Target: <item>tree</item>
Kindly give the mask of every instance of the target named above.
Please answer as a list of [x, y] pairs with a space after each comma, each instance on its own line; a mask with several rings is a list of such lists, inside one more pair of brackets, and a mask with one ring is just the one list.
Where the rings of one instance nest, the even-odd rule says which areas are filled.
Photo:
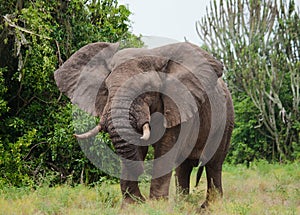
[[[207, 15], [200, 21], [196, 25], [199, 36], [205, 43], [208, 48], [212, 52], [223, 61], [227, 69], [226, 79], [231, 87], [236, 104], [243, 102], [246, 98], [251, 98], [251, 102], [258, 111], [257, 115], [250, 118], [256, 121], [254, 129], [258, 136], [266, 139], [269, 147], [266, 148], [263, 156], [277, 158], [281, 160], [299, 158], [299, 140], [300, 124], [299, 120], [300, 116], [299, 106], [300, 100], [300, 61], [299, 63], [300, 55], [300, 31], [299, 8], [295, 7], [294, 0], [289, 1], [277, 0], [256, 1], [242, 0], [220, 0], [219, 6], [215, 0], [210, 5], [210, 13], [207, 9]], [[243, 115], [243, 111], [237, 110], [240, 114], [237, 118], [249, 118], [250, 116]], [[247, 113], [247, 106], [236, 105]], [[255, 143], [251, 143], [253, 148], [255, 144], [260, 144], [260, 142]], [[237, 140], [233, 139], [233, 145]]]
[[0, 184], [8, 184], [20, 186], [26, 184], [43, 183], [45, 180], [52, 184], [63, 182], [67, 180], [76, 183], [80, 182], [89, 183], [96, 181], [104, 174], [89, 162], [72, 136], [73, 131], [72, 120], [72, 107], [67, 98], [61, 95], [54, 82], [53, 73], [69, 56], [85, 44], [98, 41], [110, 42], [123, 41], [123, 45], [140, 46], [141, 44], [138, 38], [129, 32], [129, 18], [130, 12], [125, 6], [121, 5], [115, 0], [95, 0], [91, 1], [79, 0], [57, 0], [53, 1], [31, 0], [9, 0], [0, 6], [0, 87]]

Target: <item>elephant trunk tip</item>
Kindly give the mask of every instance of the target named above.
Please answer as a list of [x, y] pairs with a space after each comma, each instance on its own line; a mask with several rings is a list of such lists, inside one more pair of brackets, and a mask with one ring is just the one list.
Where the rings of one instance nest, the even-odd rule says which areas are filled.
[[149, 123], [147, 123], [143, 125], [143, 136], [139, 138], [146, 141], [149, 140], [150, 136], [150, 128]]
[[74, 134], [73, 136], [77, 139], [85, 139], [96, 136], [101, 130], [101, 126], [99, 125], [96, 126], [92, 129], [82, 134]]

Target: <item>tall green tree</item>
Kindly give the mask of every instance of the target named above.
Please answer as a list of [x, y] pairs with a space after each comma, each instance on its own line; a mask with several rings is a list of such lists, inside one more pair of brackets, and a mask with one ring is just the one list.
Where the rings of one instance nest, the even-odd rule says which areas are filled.
[[46, 180], [51, 183], [57, 183], [69, 180], [75, 183], [79, 182], [90, 183], [99, 179], [103, 173], [91, 164], [81, 150], [79, 145], [72, 136], [73, 131], [72, 120], [72, 107], [67, 99], [59, 93], [53, 78], [54, 71], [72, 54], [81, 47], [89, 43], [99, 41], [110, 42], [123, 41], [123, 45], [137, 46], [141, 44], [138, 38], [129, 32], [129, 18], [130, 12], [125, 6], [121, 5], [115, 0], [94, 0], [90, 1], [80, 0], [57, 0], [53, 1], [31, 0], [8, 0], [0, 3], [0, 112], [0, 184], [20, 185], [42, 183]]
[[[196, 24], [199, 36], [205, 43], [210, 51], [223, 61], [227, 69], [226, 79], [232, 89], [237, 111], [237, 128], [234, 133], [233, 144], [233, 150], [237, 149], [241, 150], [240, 146], [244, 144], [243, 148], [247, 153], [240, 153], [241, 159], [251, 159], [258, 157], [272, 158], [282, 160], [299, 158], [300, 112], [299, 108], [300, 98], [300, 51], [300, 31], [299, 8], [296, 8], [294, 0], [287, 1], [279, 0], [253, 1], [243, 0], [213, 0], [205, 17]], [[250, 158], [245, 158], [246, 154], [250, 155]]]

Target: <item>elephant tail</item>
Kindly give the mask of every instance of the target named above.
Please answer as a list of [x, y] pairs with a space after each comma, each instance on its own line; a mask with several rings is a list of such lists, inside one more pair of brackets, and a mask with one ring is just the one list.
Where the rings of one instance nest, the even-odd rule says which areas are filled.
[[199, 183], [201, 177], [204, 169], [204, 166], [200, 166], [198, 169], [196, 177], [196, 183], [195, 187], [197, 187]]

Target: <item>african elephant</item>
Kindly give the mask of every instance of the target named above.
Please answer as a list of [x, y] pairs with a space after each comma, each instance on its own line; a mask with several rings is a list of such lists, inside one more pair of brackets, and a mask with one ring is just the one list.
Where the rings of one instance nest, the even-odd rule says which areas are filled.
[[228, 150], [234, 122], [234, 114], [231, 96], [221, 77], [223, 73], [223, 65], [209, 54], [195, 45], [187, 42], [172, 44], [152, 49], [138, 48], [130, 48], [119, 50], [119, 43], [111, 43], [97, 42], [85, 46], [73, 54], [54, 74], [58, 88], [70, 98], [72, 102], [92, 115], [100, 117], [100, 123], [93, 129], [83, 134], [77, 134], [76, 137], [80, 139], [94, 136], [100, 131], [108, 132], [115, 149], [121, 160], [122, 170], [120, 183], [123, 196], [123, 203], [131, 203], [137, 200], [145, 200], [138, 187], [138, 178], [144, 171], [144, 162], [150, 143], [154, 149], [154, 155], [152, 175], [150, 190], [150, 198], [167, 198], [169, 193], [169, 187], [172, 169], [176, 168], [177, 185], [183, 193], [189, 193], [190, 175], [193, 168], [199, 166], [202, 171], [204, 166], [207, 174], [207, 197], [202, 206], [206, 206], [211, 197], [210, 193], [214, 187], [222, 195], [221, 173], [222, 165]]

